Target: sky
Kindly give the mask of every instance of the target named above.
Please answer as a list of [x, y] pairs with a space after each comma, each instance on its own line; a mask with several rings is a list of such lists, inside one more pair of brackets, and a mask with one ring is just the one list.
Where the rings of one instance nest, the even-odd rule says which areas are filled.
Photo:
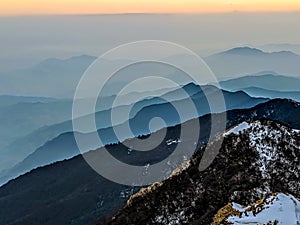
[[161, 40], [174, 42], [189, 48], [202, 56], [206, 56], [216, 52], [239, 46], [259, 46], [267, 44], [278, 44], [283, 43], [300, 44], [300, 13], [296, 12], [268, 13], [236, 13], [200, 14], [191, 15], [187, 14], [137, 14], [115, 15], [69, 15], [59, 16], [55, 15], [47, 16], [26, 16], [0, 17], [0, 71], [29, 67], [43, 60], [50, 58], [66, 58], [84, 54], [98, 56], [111, 49], [125, 43], [142, 40]]
[[[174, 42], [189, 48], [202, 56], [208, 55], [231, 48], [241, 46], [260, 46], [272, 44], [272, 49], [277, 49], [277, 44], [287, 43], [296, 45], [300, 52], [300, 0], [163, 0], [30, 0], [22, 0], [18, 1], [6, 0], [0, 0], [0, 71], [10, 70], [29, 67], [49, 58], [66, 58], [84, 54], [98, 56], [119, 45], [134, 41], [154, 39]], [[292, 49], [282, 49], [278, 50], [294, 50]]]
[[5, 0], [0, 0], [0, 15], [4, 16], [11, 15], [22, 15], [45, 14], [105, 14], [128, 13], [205, 13], [228, 12], [236, 11], [243, 12], [258, 12], [262, 11], [266, 12], [283, 11], [300, 11], [300, 0], [162, 0], [83, 0], [23, 0], [19, 1]]

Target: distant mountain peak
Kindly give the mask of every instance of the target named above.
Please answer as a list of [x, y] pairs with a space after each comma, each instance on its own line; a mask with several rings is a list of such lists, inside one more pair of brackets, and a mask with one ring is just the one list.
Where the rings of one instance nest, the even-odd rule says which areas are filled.
[[91, 60], [95, 60], [97, 57], [89, 55], [83, 54], [82, 55], [76, 56], [71, 57], [66, 60], [82, 59], [80, 60], [84, 59]]
[[97, 58], [94, 56], [86, 55], [82, 54], [84, 55], [74, 56], [73, 56], [69, 58], [64, 59], [54, 58], [49, 58], [42, 61], [37, 65], [40, 66], [44, 66], [61, 65], [65, 65], [63, 64], [67, 62], [78, 61], [91, 61], [91, 62]]
[[248, 46], [244, 47], [237, 47], [226, 51], [221, 53], [222, 54], [232, 54], [245, 55], [249, 55], [249, 54], [253, 55], [262, 54], [266, 54], [265, 52], [259, 49], [255, 48], [247, 47]]
[[296, 76], [291, 76], [279, 74], [271, 72], [260, 72], [258, 73], [253, 73], [255, 74], [248, 73], [248, 75], [238, 77], [222, 81], [219, 83], [222, 89], [229, 90], [243, 90], [246, 88], [252, 87], [261, 88], [266, 90], [279, 91], [299, 91], [300, 81], [300, 79]]
[[254, 48], [246, 46], [244, 47], [239, 47], [233, 48], [223, 52], [222, 52], [218, 54], [225, 55], [223, 54], [240, 55], [269, 55], [269, 54], [274, 55], [287, 56], [285, 57], [292, 56], [290, 57], [300, 56], [295, 53], [291, 51], [286, 51], [270, 52], [266, 52], [262, 50], [257, 48]]
[[291, 51], [284, 50], [282, 51], [274, 52], [272, 53], [279, 54], [284, 54], [288, 55], [299, 56], [297, 54]]
[[257, 73], [251, 74], [248, 75], [252, 76], [250, 75], [255, 76], [270, 75], [278, 76], [279, 74], [277, 72], [273, 71], [262, 71]]
[[183, 85], [182, 87], [185, 89], [193, 88], [192, 89], [194, 88], [199, 89], [199, 85], [198, 85], [193, 82], [189, 82], [189, 83]]

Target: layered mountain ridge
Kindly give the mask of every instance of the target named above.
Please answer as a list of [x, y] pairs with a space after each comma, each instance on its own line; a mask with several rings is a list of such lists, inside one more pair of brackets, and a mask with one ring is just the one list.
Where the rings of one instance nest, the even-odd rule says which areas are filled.
[[[182, 96], [180, 89], [171, 91], [161, 96], [143, 100], [137, 103], [132, 105], [131, 115], [128, 115], [132, 131], [137, 136], [150, 133], [148, 123], [151, 119], [156, 116], [164, 119], [166, 126], [173, 126], [185, 121], [199, 117], [210, 112], [210, 107], [207, 101], [205, 94], [212, 96], [219, 90], [217, 87], [208, 85], [202, 87], [191, 83], [183, 86], [183, 90], [189, 94], [189, 98]], [[0, 185], [12, 178], [38, 167], [73, 157], [80, 154], [72, 129], [72, 120], [68, 121], [41, 129], [35, 132], [25, 139], [22, 139], [8, 147], [10, 153], [20, 154], [20, 161], [12, 167], [4, 171], [0, 172]], [[268, 100], [264, 98], [253, 98], [243, 92], [235, 92], [221, 91], [224, 96], [227, 109], [249, 108]], [[120, 138], [114, 135], [114, 131], [111, 125], [111, 116], [112, 110], [98, 111], [95, 116], [98, 129], [98, 133], [104, 141], [104, 145], [118, 142]], [[189, 106], [189, 100], [192, 100], [195, 105], [197, 112], [196, 116], [188, 112], [179, 118], [178, 114], [174, 112], [173, 104], [177, 104]], [[124, 115], [121, 115], [131, 106], [122, 106], [114, 109], [117, 116], [117, 120], [121, 122], [117, 126], [120, 130], [127, 126], [124, 122]], [[103, 146], [88, 140], [92, 134], [79, 134], [87, 140], [85, 148], [88, 150], [96, 149]], [[84, 122], [88, 118], [95, 115], [89, 115], [79, 119]], [[164, 98], [174, 100], [170, 102], [166, 102]], [[129, 134], [121, 138], [132, 138]], [[20, 150], [19, 145], [22, 145], [24, 149]], [[216, 112], [222, 111], [221, 106]], [[46, 142], [39, 146], [42, 140]], [[46, 140], [51, 137], [53, 139]], [[161, 129], [161, 126], [156, 129]]]

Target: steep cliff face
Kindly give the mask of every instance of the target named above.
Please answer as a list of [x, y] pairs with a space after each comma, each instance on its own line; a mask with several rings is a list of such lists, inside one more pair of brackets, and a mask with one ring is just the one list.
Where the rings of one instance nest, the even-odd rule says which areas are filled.
[[[211, 224], [216, 213], [229, 202], [246, 206], [272, 193], [290, 193], [296, 197], [300, 197], [300, 183], [299, 179], [300, 171], [300, 132], [273, 121], [263, 120], [250, 123], [244, 122], [222, 134], [225, 138], [219, 153], [212, 163], [205, 171], [199, 172], [198, 167], [205, 148], [200, 149], [195, 156], [175, 172], [166, 180], [160, 183], [156, 183], [132, 196], [121, 210], [111, 219], [98, 223], [114, 225], [120, 224], [135, 225], [148, 225], [156, 224], [160, 225], [191, 224]], [[219, 140], [220, 136], [214, 140]]]

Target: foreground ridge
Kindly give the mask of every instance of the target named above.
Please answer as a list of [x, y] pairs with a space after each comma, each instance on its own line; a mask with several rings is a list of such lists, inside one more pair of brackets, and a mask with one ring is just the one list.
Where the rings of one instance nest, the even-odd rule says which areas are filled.
[[[111, 220], [99, 222], [98, 224], [109, 224], [113, 225], [120, 224], [162, 224], [211, 224], [216, 213], [229, 202], [242, 205], [248, 205], [273, 193], [292, 193], [297, 199], [300, 195], [299, 173], [300, 145], [300, 134], [298, 130], [294, 130], [278, 122], [267, 120], [261, 120], [250, 123], [243, 123], [223, 133], [224, 139], [220, 152], [211, 165], [204, 171], [199, 173], [198, 166], [206, 147], [201, 148], [192, 159], [166, 180], [152, 185], [132, 196], [125, 205]], [[211, 144], [219, 139], [220, 134]], [[237, 210], [233, 215], [240, 215]]]

